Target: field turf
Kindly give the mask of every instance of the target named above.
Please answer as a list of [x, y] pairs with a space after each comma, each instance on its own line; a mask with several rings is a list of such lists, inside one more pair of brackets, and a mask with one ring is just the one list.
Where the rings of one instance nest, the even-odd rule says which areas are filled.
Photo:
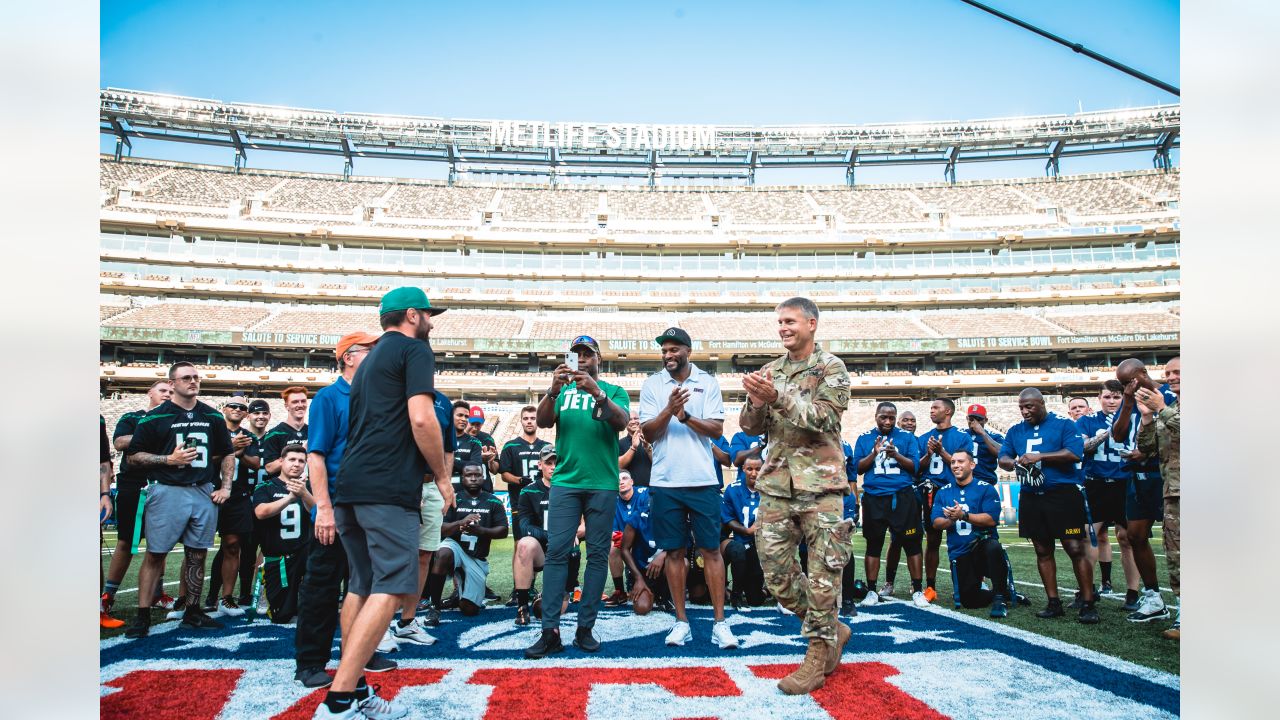
[[[1102, 598], [1100, 602], [1101, 623], [1093, 626], [1080, 625], [1075, 619], [1076, 612], [1068, 610], [1066, 617], [1049, 620], [1034, 618], [1034, 613], [1044, 607], [1046, 599], [1036, 568], [1034, 552], [1028, 541], [1017, 537], [1017, 527], [1000, 527], [1001, 536], [1011, 562], [1018, 591], [1030, 598], [1031, 606], [1012, 609], [1008, 618], [998, 622], [1177, 675], [1180, 670], [1179, 644], [1161, 637], [1161, 632], [1171, 625], [1172, 619], [1141, 624], [1127, 622], [1121, 599]], [[506, 600], [512, 591], [511, 558], [513, 544], [510, 538], [492, 542], [489, 561], [491, 570], [488, 585]], [[127, 623], [136, 614], [138, 558], [134, 558], [122, 583], [113, 614]], [[944, 540], [940, 555], [936, 605], [952, 608], [952, 592]], [[1057, 554], [1058, 579], [1064, 603], [1069, 603], [1076, 586], [1068, 559], [1059, 547]], [[180, 547], [168, 556], [165, 578], [167, 592], [175, 595], [182, 554]], [[900, 565], [896, 579], [895, 597], [899, 600], [910, 599], [910, 581], [904, 561]], [[1158, 524], [1152, 542], [1157, 555], [1158, 575], [1163, 585], [1168, 578]], [[1112, 536], [1114, 560], [1112, 582], [1123, 593], [1124, 576], [1119, 557], [1119, 547]], [[853, 542], [858, 577], [865, 578], [862, 561], [866, 541], [858, 534]], [[986, 618], [987, 610], [957, 610], [963, 614]], [[1172, 612], [1177, 599], [1165, 588], [1164, 597]], [[106, 547], [113, 548], [116, 536], [112, 530], [105, 533]], [[103, 639], [122, 634], [124, 629], [100, 631]], [[103, 550], [101, 560], [105, 569], [110, 557]], [[154, 611], [153, 621], [160, 621], [160, 611]], [[884, 567], [878, 581], [884, 582]], [[606, 580], [606, 592], [612, 584]], [[210, 550], [210, 561], [216, 550]]]

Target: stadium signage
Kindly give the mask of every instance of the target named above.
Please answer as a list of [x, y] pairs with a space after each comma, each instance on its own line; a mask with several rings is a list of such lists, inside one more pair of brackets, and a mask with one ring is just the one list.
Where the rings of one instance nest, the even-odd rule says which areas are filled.
[[[909, 353], [931, 353], [997, 349], [1059, 349], [1087, 347], [1179, 345], [1180, 332], [1118, 334], [948, 338], [836, 339], [819, 341], [823, 348], [831, 352], [846, 354]], [[314, 348], [328, 348], [336, 345], [340, 336], [320, 333], [246, 332], [124, 327], [101, 327], [100, 338], [105, 341], [147, 343]], [[453, 338], [432, 336], [431, 344], [434, 349], [462, 352], [541, 353], [556, 353], [565, 351], [565, 341], [557, 339], [492, 338]], [[732, 352], [779, 353], [783, 350], [777, 340], [753, 340], [731, 341], [694, 341], [693, 351], [698, 354]], [[660, 350], [648, 339], [601, 339], [602, 349], [607, 353], [623, 353], [656, 357]]]
[[717, 130], [715, 125], [684, 125], [597, 123], [518, 121], [495, 121], [490, 122], [489, 136], [491, 145], [570, 150], [610, 149], [619, 150], [657, 150], [662, 151], [715, 149]]

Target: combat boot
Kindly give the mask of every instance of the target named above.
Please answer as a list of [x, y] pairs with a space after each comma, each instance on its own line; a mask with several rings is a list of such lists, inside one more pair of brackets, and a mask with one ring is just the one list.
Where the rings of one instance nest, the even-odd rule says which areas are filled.
[[836, 625], [837, 633], [837, 638], [835, 647], [831, 649], [825, 664], [824, 675], [829, 677], [837, 669], [845, 647], [852, 634], [851, 629], [847, 624], [837, 621]]
[[823, 640], [815, 638], [811, 640], [803, 662], [797, 670], [779, 681], [778, 687], [784, 694], [793, 695], [807, 694], [823, 686], [826, 678], [824, 672], [828, 656], [833, 648]]

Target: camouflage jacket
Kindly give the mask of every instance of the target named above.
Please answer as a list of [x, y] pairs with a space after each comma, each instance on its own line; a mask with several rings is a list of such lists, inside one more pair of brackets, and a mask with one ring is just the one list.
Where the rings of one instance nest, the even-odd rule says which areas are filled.
[[1160, 469], [1164, 482], [1163, 497], [1180, 497], [1180, 402], [1168, 406], [1155, 415], [1154, 420], [1151, 424], [1140, 427], [1138, 438], [1138, 449], [1148, 456], [1158, 456], [1160, 461]]
[[849, 487], [844, 468], [844, 457], [841, 442], [841, 417], [848, 405], [850, 394], [850, 380], [844, 362], [816, 345], [813, 352], [805, 361], [792, 362], [785, 356], [769, 363], [762, 369], [771, 371], [778, 398], [767, 406], [754, 409], [749, 401], [744, 404], [740, 417], [741, 429], [748, 434], [767, 436], [766, 459], [756, 487], [762, 494], [787, 498], [798, 492], [820, 493], [831, 492], [849, 493]]

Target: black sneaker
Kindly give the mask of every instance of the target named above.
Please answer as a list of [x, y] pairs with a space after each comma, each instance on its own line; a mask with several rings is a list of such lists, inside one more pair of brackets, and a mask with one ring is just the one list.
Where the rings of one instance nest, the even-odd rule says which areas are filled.
[[485, 590], [484, 599], [488, 605], [493, 602], [500, 602], [503, 598], [486, 585]]
[[742, 606], [746, 604], [745, 599], [745, 594], [740, 591], [735, 592], [731, 592], [729, 598], [731, 606], [736, 610], [740, 610]]
[[593, 653], [599, 650], [600, 644], [593, 636], [591, 628], [579, 626], [576, 631], [573, 645], [585, 652]]
[[149, 609], [142, 608], [127, 627], [125, 631], [125, 637], [132, 639], [140, 639], [148, 636], [151, 623]]
[[531, 611], [529, 606], [526, 604], [517, 606], [515, 624], [518, 626], [526, 626], [530, 624], [531, 620]]
[[1045, 609], [1036, 613], [1037, 618], [1046, 619], [1065, 616], [1065, 612], [1060, 598], [1050, 598]]
[[295, 672], [295, 681], [307, 688], [314, 689], [327, 687], [332, 684], [334, 678], [319, 667], [301, 668]]
[[202, 608], [205, 613], [214, 613], [217, 609], [217, 595], [216, 593], [206, 598], [205, 602]]
[[504, 607], [513, 608], [517, 607], [519, 603], [518, 602], [514, 592], [504, 605]]
[[190, 608], [185, 612], [181, 623], [181, 627], [192, 629], [222, 629], [224, 625], [211, 617], [198, 608]]
[[1100, 616], [1096, 607], [1096, 601], [1092, 601], [1084, 604], [1079, 613], [1078, 621], [1082, 624], [1096, 624], [1100, 622]]
[[459, 596], [456, 592], [441, 601], [440, 606], [440, 610], [453, 610], [458, 609], [460, 600]]
[[379, 654], [375, 653], [365, 665], [364, 670], [372, 673], [384, 672], [394, 670], [398, 667], [398, 663]]
[[993, 599], [989, 615], [993, 618], [1005, 618], [1008, 614], [1008, 609], [1004, 595], [996, 595]]
[[424, 626], [431, 627], [438, 627], [440, 624], [440, 611], [433, 605], [427, 609], [421, 622]]
[[1025, 595], [1016, 592], [1016, 604], [1020, 606], [1030, 606], [1030, 602], [1029, 598]]
[[851, 600], [844, 600], [840, 606], [839, 615], [849, 617], [856, 616], [856, 604]]
[[544, 629], [537, 643], [525, 649], [524, 654], [527, 659], [540, 659], [550, 654], [559, 653], [564, 651], [564, 647], [561, 641], [558, 629]]
[[1085, 603], [1079, 591], [1077, 591], [1074, 596], [1072, 602], [1068, 605], [1066, 609], [1075, 610], [1083, 610]]
[[1108, 595], [1113, 594], [1114, 590], [1112, 584], [1109, 582], [1105, 582], [1101, 584], [1100, 593], [1104, 595]]

